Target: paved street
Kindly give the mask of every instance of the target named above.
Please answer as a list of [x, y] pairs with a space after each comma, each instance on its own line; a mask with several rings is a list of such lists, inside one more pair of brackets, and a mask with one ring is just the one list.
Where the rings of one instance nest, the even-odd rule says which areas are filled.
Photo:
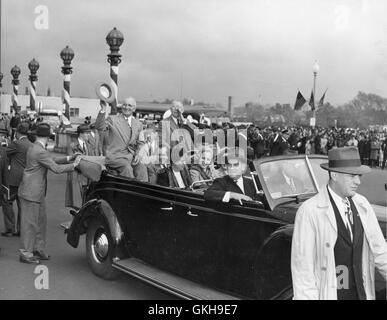
[[[60, 175], [49, 173], [48, 193], [47, 198], [48, 228], [48, 251], [52, 257], [50, 261], [44, 262], [49, 271], [49, 290], [35, 290], [34, 282], [38, 274], [34, 274], [35, 265], [21, 264], [18, 259], [19, 238], [14, 237], [10, 238], [0, 237], [0, 299], [147, 299], [173, 299], [174, 297], [123, 274], [117, 281], [107, 281], [96, 277], [90, 270], [87, 264], [85, 253], [84, 235], [81, 239], [79, 249], [74, 249], [67, 244], [65, 235], [59, 225], [62, 222], [69, 220], [70, 216], [64, 206], [64, 195], [66, 174]], [[0, 223], [0, 229], [4, 230], [3, 218], [1, 214]]]

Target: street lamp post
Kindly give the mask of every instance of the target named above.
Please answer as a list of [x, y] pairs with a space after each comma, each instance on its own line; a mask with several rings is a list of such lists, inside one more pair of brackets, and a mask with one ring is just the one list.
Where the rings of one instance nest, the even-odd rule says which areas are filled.
[[2, 89], [1, 91], [2, 85], [3, 74], [4, 73], [0, 72], [0, 111], [1, 109], [1, 103]]
[[38, 62], [34, 59], [29, 62], [28, 67], [31, 73], [29, 77], [30, 83], [30, 108], [33, 112], [35, 110], [36, 104], [36, 84], [38, 79], [37, 74], [37, 72], [40, 66]]
[[64, 79], [62, 95], [62, 101], [64, 105], [65, 103], [65, 110], [64, 114], [68, 120], [69, 118], [70, 120], [70, 86], [72, 70], [71, 63], [74, 57], [74, 51], [68, 46], [67, 46], [60, 52], [60, 56], [63, 61], [64, 64], [62, 68], [62, 72], [64, 76]]
[[18, 87], [20, 82], [18, 78], [21, 72], [20, 68], [16, 65], [11, 69], [11, 74], [13, 77], [12, 83], [13, 87], [13, 91], [11, 99], [12, 103], [12, 106], [16, 114], [17, 111], [18, 113]]
[[319, 66], [317, 62], [316, 60], [313, 66], [313, 73], [314, 77], [313, 88], [313, 119], [312, 126], [314, 127], [316, 124], [316, 108], [315, 104], [316, 90], [316, 81], [317, 75], [319, 71]]
[[119, 53], [119, 49], [122, 44], [124, 40], [123, 34], [118, 30], [114, 26], [114, 29], [110, 31], [106, 37], [106, 41], [109, 46], [110, 50], [110, 54], [108, 54], [108, 58], [107, 60], [110, 64], [110, 75], [112, 88], [114, 92], [115, 98], [110, 104], [111, 108], [111, 114], [117, 114], [118, 88], [118, 66], [121, 61], [121, 56]]

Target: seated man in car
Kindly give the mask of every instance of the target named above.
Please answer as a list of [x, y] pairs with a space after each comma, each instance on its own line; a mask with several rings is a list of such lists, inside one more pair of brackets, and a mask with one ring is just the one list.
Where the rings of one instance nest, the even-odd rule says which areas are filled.
[[[191, 179], [188, 167], [186, 163], [185, 156], [180, 158], [174, 160], [176, 161], [169, 164], [162, 164], [160, 168], [157, 173], [157, 184], [170, 187], [184, 189], [189, 187], [192, 183], [192, 179]], [[167, 147], [164, 145], [160, 150], [162, 159], [168, 159], [167, 153], [169, 152]]]
[[243, 205], [242, 201], [252, 201], [252, 200], [256, 193], [254, 184], [251, 178], [243, 177], [247, 167], [247, 162], [246, 155], [243, 149], [236, 148], [232, 149], [226, 149], [223, 157], [220, 157], [220, 161], [224, 160], [224, 166], [226, 173], [224, 177], [216, 179], [213, 183], [204, 193], [204, 197], [206, 201], [227, 203], [232, 199], [239, 201], [240, 204]]
[[290, 162], [279, 162], [274, 164], [274, 170], [271, 176], [267, 181], [267, 185], [270, 192], [273, 198], [277, 198], [282, 197], [288, 195], [292, 195], [302, 193], [305, 191], [304, 185], [302, 181], [299, 177], [299, 172], [296, 167], [294, 163]]

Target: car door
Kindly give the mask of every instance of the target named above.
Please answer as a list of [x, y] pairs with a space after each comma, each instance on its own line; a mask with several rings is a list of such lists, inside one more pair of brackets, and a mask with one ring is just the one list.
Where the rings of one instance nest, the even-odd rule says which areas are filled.
[[168, 266], [168, 262], [173, 250], [174, 244], [174, 233], [172, 219], [173, 219], [174, 195], [169, 188], [157, 186], [132, 180], [120, 179], [107, 186], [111, 190], [103, 198], [108, 200], [114, 211], [118, 216], [131, 252], [135, 257], [156, 266], [163, 267]]
[[176, 194], [176, 205], [175, 218], [177, 239], [175, 253], [178, 272], [202, 283], [224, 290], [238, 293], [243, 296], [250, 296], [254, 290], [254, 284], [251, 280], [254, 274], [253, 266], [258, 250], [268, 236], [282, 224], [277, 220], [266, 216], [263, 210], [255, 205], [245, 206], [230, 204], [214, 207], [205, 201], [202, 194], [184, 191]]
[[176, 235], [175, 258], [174, 257], [175, 271], [179, 274], [196, 281], [209, 285], [216, 285], [219, 281], [217, 280], [216, 261], [216, 252], [219, 246], [220, 234], [215, 231], [218, 224], [218, 215], [213, 212], [210, 208], [206, 208], [202, 194], [186, 191], [178, 190], [176, 194], [176, 201], [173, 221]]

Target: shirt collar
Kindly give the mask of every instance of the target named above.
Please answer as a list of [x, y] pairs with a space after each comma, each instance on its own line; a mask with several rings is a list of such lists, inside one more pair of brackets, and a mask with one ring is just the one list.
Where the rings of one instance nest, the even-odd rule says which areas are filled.
[[127, 116], [129, 117], [124, 116], [125, 119], [131, 127], [132, 123], [132, 120], [133, 116], [131, 115], [132, 116]]
[[238, 186], [242, 191], [243, 193], [245, 192], [244, 187], [243, 180], [243, 176], [240, 177], [240, 178], [235, 181]]
[[328, 189], [336, 205], [340, 211], [341, 213], [344, 209], [345, 210], [343, 201], [344, 199], [335, 192], [332, 189], [328, 183]]
[[45, 150], [45, 144], [44, 146], [42, 142], [37, 140], [36, 142], [39, 143]]

